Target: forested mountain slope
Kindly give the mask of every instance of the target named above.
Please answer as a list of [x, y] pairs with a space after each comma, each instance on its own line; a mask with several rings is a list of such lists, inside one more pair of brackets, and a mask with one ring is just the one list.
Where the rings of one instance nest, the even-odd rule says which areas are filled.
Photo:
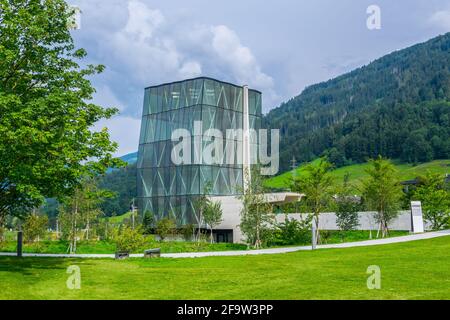
[[301, 94], [271, 111], [264, 119], [264, 127], [280, 129], [282, 138], [280, 149], [282, 171], [289, 171], [290, 161], [294, 155], [298, 162], [310, 161], [326, 153], [337, 166], [361, 162], [380, 154], [392, 158], [397, 158], [407, 162], [419, 162], [450, 157], [450, 33], [421, 44], [384, 56], [368, 65], [326, 82], [308, 87]]

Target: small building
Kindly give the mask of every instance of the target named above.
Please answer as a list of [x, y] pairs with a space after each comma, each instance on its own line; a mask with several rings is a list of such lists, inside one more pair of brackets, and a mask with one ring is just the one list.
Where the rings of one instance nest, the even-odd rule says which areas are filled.
[[[240, 216], [243, 205], [241, 200], [235, 196], [222, 196], [220, 197], [210, 197], [211, 201], [220, 202], [223, 210], [223, 222], [213, 231], [214, 237], [216, 242], [220, 242], [239, 243], [245, 240], [240, 229]], [[291, 192], [285, 192], [283, 193], [269, 193], [264, 195], [267, 202], [273, 205], [280, 205], [300, 201], [304, 195]]]
[[[262, 93], [256, 90], [206, 77], [191, 79], [149, 87], [145, 91], [137, 167], [138, 176], [137, 180], [138, 204], [139, 212], [143, 215], [150, 213], [154, 215], [156, 221], [165, 217], [173, 218], [179, 227], [192, 224], [202, 228], [196, 206], [196, 200], [210, 187], [209, 195], [226, 199], [238, 196], [244, 188], [244, 174], [254, 159], [258, 146], [258, 139], [248, 133], [252, 129], [257, 130], [261, 127], [262, 107]], [[222, 132], [221, 144], [227, 152], [210, 163], [204, 159], [203, 152], [217, 138], [210, 135], [211, 129]], [[181, 143], [188, 147], [178, 154], [184, 159], [178, 163], [174, 162], [174, 149]], [[239, 215], [238, 211], [224, 213], [228, 216]], [[182, 132], [178, 139], [174, 141], [174, 132]], [[228, 135], [229, 131], [235, 134]]]

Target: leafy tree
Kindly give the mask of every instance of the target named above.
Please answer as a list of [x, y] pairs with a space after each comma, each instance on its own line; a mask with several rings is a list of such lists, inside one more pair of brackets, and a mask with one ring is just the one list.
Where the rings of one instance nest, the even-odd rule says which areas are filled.
[[2, 162], [0, 169], [0, 221], [8, 214], [22, 216], [27, 214], [42, 203], [43, 199], [71, 195], [80, 184], [81, 176], [103, 174], [108, 167], [119, 165], [121, 161], [111, 158], [118, 145], [110, 141], [106, 128], [99, 132], [90, 131], [94, 124], [101, 119], [113, 116], [118, 110], [111, 108], [104, 108], [90, 102], [95, 91], [90, 82], [90, 77], [103, 71], [104, 67], [91, 65], [81, 68], [78, 62], [86, 56], [86, 50], [76, 49], [67, 26], [68, 20], [72, 14], [64, 0], [0, 0], [0, 158]]
[[85, 227], [86, 237], [85, 235], [86, 240], [90, 240], [90, 234], [91, 226], [92, 222], [97, 220], [99, 216], [104, 215], [99, 206], [106, 201], [104, 200], [110, 199], [113, 195], [109, 190], [105, 190], [99, 189], [94, 179], [88, 178], [82, 182], [80, 191], [82, 191], [81, 196], [79, 199], [79, 207], [81, 214], [81, 219], [83, 220]]
[[196, 226], [193, 224], [188, 224], [183, 226], [181, 232], [185, 240], [188, 241], [192, 240], [195, 236]]
[[339, 166], [344, 159], [347, 163], [363, 163], [369, 158], [375, 158], [379, 155], [395, 159], [413, 162], [427, 161], [431, 159], [450, 159], [450, 78], [450, 32], [427, 41], [382, 57], [365, 66], [327, 81], [310, 86], [300, 94], [270, 111], [263, 119], [263, 127], [281, 130], [280, 153], [280, 171], [289, 171], [293, 156], [300, 162], [311, 162], [323, 154], [328, 156], [330, 161]]
[[201, 242], [201, 228], [203, 228], [205, 223], [204, 216], [204, 214], [207, 209], [211, 204], [211, 199], [210, 201], [209, 195], [211, 194], [212, 188], [213, 187], [211, 182], [207, 182], [204, 187], [203, 192], [202, 194], [195, 199], [194, 203], [194, 207], [196, 212], [197, 226], [197, 233], [196, 238], [197, 242]]
[[394, 165], [388, 160], [384, 159], [380, 156], [375, 160], [369, 160], [370, 166], [366, 170], [369, 176], [363, 183], [363, 196], [368, 210], [374, 210], [377, 212], [375, 217], [383, 237], [387, 236], [389, 230], [388, 226], [390, 222], [398, 216], [398, 210], [400, 209], [401, 199], [403, 195], [402, 188]]
[[99, 237], [101, 240], [105, 240], [107, 241], [113, 238], [114, 234], [114, 224], [110, 223], [108, 219], [100, 219], [100, 220], [96, 225], [96, 233]]
[[156, 231], [156, 232], [160, 237], [162, 242], [163, 241], [165, 240], [167, 236], [173, 234], [176, 228], [176, 224], [174, 220], [169, 218], [163, 218], [157, 222]]
[[263, 179], [257, 166], [254, 166], [251, 171], [247, 170], [244, 173], [244, 178], [247, 183], [247, 188], [243, 190], [243, 195], [239, 197], [243, 204], [243, 207], [241, 211], [241, 219], [240, 228], [242, 232], [246, 237], [248, 243], [252, 245], [257, 249], [261, 248], [268, 232], [275, 222], [275, 218], [272, 212], [273, 208], [266, 200]]
[[204, 212], [204, 220], [206, 224], [207, 225], [208, 225], [210, 229], [210, 234], [211, 242], [212, 244], [214, 240], [213, 233], [213, 229], [222, 223], [223, 211], [221, 207], [221, 203], [219, 202], [209, 202]]
[[0, 245], [5, 239], [5, 230], [4, 226], [1, 226], [0, 224]]
[[286, 214], [285, 221], [277, 225], [278, 230], [277, 235], [277, 240], [280, 245], [291, 245], [302, 244], [307, 243], [311, 241], [311, 231], [312, 216], [310, 215], [305, 219], [300, 221], [295, 219], [290, 219]]
[[113, 216], [119, 216], [129, 212], [130, 204], [137, 194], [137, 188], [136, 179], [137, 175], [136, 162], [125, 167], [109, 172], [98, 179], [98, 187], [102, 189], [110, 190], [115, 193], [115, 196], [107, 201], [103, 202], [100, 206], [100, 208], [105, 215], [110, 217]]
[[143, 222], [144, 231], [146, 234], [150, 234], [154, 228], [155, 226], [155, 218], [153, 213], [149, 211], [147, 211], [144, 213]]
[[143, 231], [140, 226], [134, 229], [129, 226], [122, 226], [114, 231], [114, 236], [113, 238], [116, 245], [116, 252], [121, 253], [132, 253], [141, 248], [145, 245], [146, 241], [145, 237], [143, 235]]
[[337, 148], [335, 147], [334, 147], [331, 149], [326, 151], [325, 154], [330, 163], [331, 163], [336, 167], [338, 168], [344, 166], [346, 162], [346, 161], [344, 153]]
[[47, 215], [39, 215], [35, 213], [27, 216], [23, 225], [24, 237], [25, 241], [30, 242], [38, 241], [46, 235], [49, 221]]
[[360, 205], [359, 200], [355, 199], [351, 193], [352, 187], [349, 182], [350, 175], [347, 173], [344, 177], [344, 182], [337, 195], [336, 204], [336, 210], [337, 224], [341, 230], [345, 231], [354, 230], [358, 227], [359, 223], [359, 215]]
[[93, 179], [88, 177], [89, 178], [84, 179], [81, 185], [75, 189], [75, 191], [71, 197], [66, 197], [60, 206], [59, 215], [59, 220], [63, 233], [63, 237], [70, 241], [69, 252], [74, 254], [76, 251], [77, 240], [79, 236], [79, 231], [84, 228], [86, 235], [86, 239], [89, 239], [89, 233], [92, 221], [95, 221], [102, 213], [99, 207], [100, 203], [111, 196], [110, 192], [106, 190], [99, 190]]
[[305, 174], [301, 176], [292, 179], [291, 189], [296, 192], [305, 194], [304, 204], [313, 216], [314, 218], [316, 229], [316, 238], [319, 243], [320, 241], [320, 233], [319, 229], [320, 215], [332, 202], [334, 189], [333, 184], [333, 180], [330, 174], [330, 172], [333, 166], [325, 159], [321, 159], [318, 164], [310, 164], [305, 167]]
[[434, 174], [429, 171], [425, 176], [419, 178], [420, 184], [414, 192], [412, 196], [413, 200], [421, 201], [425, 220], [430, 222], [433, 230], [441, 230], [449, 227], [450, 219], [450, 192], [445, 183], [445, 177], [438, 174]]

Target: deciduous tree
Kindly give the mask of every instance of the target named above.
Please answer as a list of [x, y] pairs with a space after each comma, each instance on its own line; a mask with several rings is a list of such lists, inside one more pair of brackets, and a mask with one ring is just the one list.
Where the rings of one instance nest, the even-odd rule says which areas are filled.
[[299, 193], [305, 194], [304, 203], [306, 207], [311, 213], [313, 216], [316, 229], [316, 238], [319, 243], [320, 241], [320, 232], [319, 228], [320, 216], [324, 209], [328, 208], [333, 199], [334, 187], [333, 179], [330, 174], [330, 170], [332, 169], [332, 164], [325, 159], [321, 159], [317, 164], [310, 164], [305, 167], [304, 174], [293, 179], [291, 187], [292, 190]]
[[210, 234], [211, 242], [212, 244], [214, 240], [213, 235], [213, 229], [222, 223], [223, 219], [222, 220], [223, 212], [220, 202], [209, 202], [205, 209], [204, 214], [204, 219], [205, 223], [209, 226], [210, 230]]
[[367, 209], [376, 211], [376, 219], [379, 224], [379, 229], [383, 237], [387, 236], [389, 229], [388, 224], [398, 216], [398, 210], [400, 209], [401, 199], [403, 195], [402, 190], [395, 166], [388, 160], [384, 159], [380, 156], [375, 160], [369, 160], [370, 166], [365, 170], [369, 176], [363, 183], [363, 195]]
[[351, 192], [352, 188], [351, 184], [349, 182], [350, 175], [347, 173], [344, 177], [343, 185], [339, 188], [336, 200], [336, 210], [337, 224], [340, 229], [344, 231], [354, 230], [358, 227], [359, 223], [359, 217], [358, 212], [360, 208], [360, 201], [353, 196]]
[[28, 216], [27, 217], [22, 227], [24, 232], [24, 237], [25, 241], [30, 242], [38, 241], [46, 235], [49, 221], [47, 215], [40, 215], [35, 212]]
[[88, 65], [82, 68], [78, 62], [87, 56], [84, 49], [76, 49], [67, 24], [72, 13], [65, 0], [0, 0], [0, 158], [2, 162], [0, 169], [0, 220], [8, 214], [24, 215], [40, 205], [45, 197], [49, 198], [70, 195], [80, 185], [81, 177], [104, 173], [107, 168], [120, 163], [111, 156], [118, 146], [111, 142], [106, 128], [98, 132], [92, 130], [93, 125], [99, 120], [113, 116], [118, 111], [113, 108], [105, 108], [91, 103], [95, 90], [88, 78], [103, 71], [103, 66]]
[[264, 236], [273, 226], [275, 222], [275, 218], [272, 212], [273, 208], [266, 200], [263, 179], [257, 166], [254, 166], [251, 171], [247, 170], [244, 173], [244, 178], [247, 183], [247, 188], [243, 190], [243, 195], [239, 197], [243, 204], [243, 207], [241, 211], [241, 219], [240, 228], [242, 232], [246, 237], [248, 243], [252, 245], [257, 249], [262, 247], [264, 240]]
[[424, 176], [419, 178], [420, 183], [418, 187], [414, 192], [412, 198], [415, 200], [421, 201], [425, 220], [430, 222], [433, 230], [440, 230], [449, 227], [450, 221], [450, 191], [448, 187], [445, 183], [445, 178], [441, 175], [429, 172]]

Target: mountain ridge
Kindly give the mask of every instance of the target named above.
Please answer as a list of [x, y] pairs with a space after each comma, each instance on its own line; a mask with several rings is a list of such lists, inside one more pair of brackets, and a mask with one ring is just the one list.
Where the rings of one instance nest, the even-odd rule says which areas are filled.
[[[400, 50], [394, 51], [364, 66], [337, 77], [308, 87], [299, 94], [268, 113], [263, 120], [265, 128], [280, 129], [282, 139], [280, 145], [280, 163], [282, 172], [289, 170], [290, 161], [294, 156], [298, 162], [307, 162], [327, 154], [337, 166], [363, 162], [380, 154], [393, 158], [399, 158], [406, 162], [418, 162], [450, 157], [449, 107], [450, 85], [450, 32], [422, 43]], [[403, 121], [406, 126], [404, 130], [397, 130], [398, 124]], [[403, 145], [412, 146], [403, 150]]]

